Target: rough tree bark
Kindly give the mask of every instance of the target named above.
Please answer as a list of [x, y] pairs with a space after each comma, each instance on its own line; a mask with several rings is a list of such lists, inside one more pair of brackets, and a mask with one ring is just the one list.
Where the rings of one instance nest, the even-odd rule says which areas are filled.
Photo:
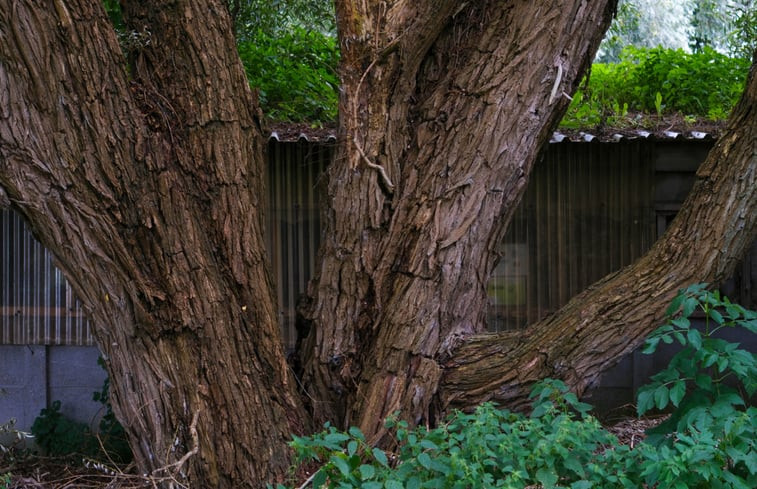
[[[623, 273], [604, 281], [566, 307], [563, 312], [520, 334], [480, 335], [485, 329], [486, 282], [497, 259], [496, 248], [522, 194], [538, 152], [569, 102], [564, 93], [571, 93], [594, 53], [615, 6], [613, 2], [417, 1], [409, 2], [336, 2], [342, 52], [339, 152], [329, 171], [329, 195], [321, 268], [310, 289], [310, 300], [302, 312], [312, 325], [306, 345], [304, 379], [317, 403], [311, 407], [316, 420], [339, 419], [345, 425], [357, 425], [376, 441], [382, 438], [382, 420], [396, 410], [413, 423], [430, 422], [450, 407], [467, 407], [486, 399], [522, 405], [529, 386], [543, 376], [561, 377], [580, 393], [623, 354], [637, 346], [660, 319], [664, 307], [677, 289], [694, 281], [721, 281], [754, 238], [754, 118], [750, 90], [734, 118], [730, 131], [700, 174], [704, 177], [675, 227], [648, 257]], [[723, 194], [712, 194], [717, 183]]]
[[601, 374], [634, 349], [662, 322], [667, 306], [679, 289], [698, 282], [718, 284], [730, 277], [738, 261], [757, 238], [757, 51], [743, 95], [730, 117], [727, 129], [698, 170], [696, 182], [678, 214], [665, 234], [648, 253], [632, 265], [599, 281], [574, 298], [554, 315], [532, 325], [521, 334], [482, 335], [471, 337], [447, 358], [439, 401], [446, 408], [457, 406], [466, 407], [491, 399], [515, 407], [525, 403], [527, 388], [542, 377], [560, 377], [579, 394], [598, 379]]
[[[524, 189], [540, 147], [567, 106], [567, 98], [592, 57], [614, 8], [614, 1], [430, 0], [363, 2], [340, 0], [336, 6], [343, 59], [339, 154], [330, 171], [326, 241], [321, 268], [306, 315], [312, 323], [305, 354], [306, 399], [315, 419], [358, 425], [378, 440], [383, 416], [399, 408], [413, 422], [430, 421], [441, 411], [493, 398], [519, 403], [525, 386], [543, 374], [563, 377], [580, 390], [618, 355], [638, 344], [676, 288], [690, 281], [720, 279], [755, 233], [754, 78], [726, 137], [700, 174], [704, 181], [665, 240], [641, 263], [602, 282], [556, 316], [520, 336], [484, 335], [485, 284], [496, 260], [497, 245]], [[281, 476], [288, 462], [286, 436], [307, 428], [308, 420], [283, 359], [262, 242], [262, 140], [254, 102], [235, 51], [227, 13], [219, 0], [179, 0], [172, 2], [124, 2], [129, 70], [98, 0], [0, 0], [0, 201], [21, 210], [42, 242], [52, 250], [92, 316], [101, 350], [108, 358], [116, 412], [127, 428], [140, 469], [201, 487], [249, 487]]]
[[485, 285], [497, 258], [496, 251], [504, 229], [524, 191], [539, 150], [570, 102], [563, 92], [571, 93], [593, 56], [613, 13], [614, 1], [566, 2], [415, 0], [411, 2], [336, 2], [342, 54], [339, 138], [344, 141], [329, 171], [329, 204], [320, 272], [312, 289], [309, 309], [303, 312], [312, 324], [304, 378], [320, 402], [312, 408], [317, 418], [342, 419], [345, 424], [357, 424], [368, 434], [377, 434], [386, 415], [398, 409], [413, 422], [434, 421], [433, 402], [444, 370], [439, 358], [454, 349], [463, 338], [483, 331], [487, 299]]
[[127, 429], [139, 468], [154, 475], [198, 487], [240, 487], [284, 475], [289, 463], [286, 441], [292, 432], [302, 431], [304, 417], [285, 364], [262, 241], [263, 167], [262, 139], [253, 98], [236, 52], [223, 2], [124, 2], [124, 16], [132, 32], [129, 45], [132, 71], [128, 75], [119, 43], [99, 0], [0, 1], [0, 184], [11, 204], [24, 214], [37, 237], [52, 251], [91, 315], [112, 381], [114, 411]]

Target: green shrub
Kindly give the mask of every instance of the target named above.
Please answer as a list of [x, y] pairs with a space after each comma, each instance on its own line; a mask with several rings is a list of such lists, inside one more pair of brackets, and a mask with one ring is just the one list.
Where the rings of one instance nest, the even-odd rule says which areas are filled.
[[[757, 359], [753, 353], [740, 349], [738, 344], [716, 338], [714, 334], [726, 328], [740, 327], [757, 334], [757, 313], [720, 297], [719, 292], [706, 291], [706, 284], [698, 284], [681, 291], [668, 308], [669, 321], [650, 336], [644, 349], [645, 354], [654, 352], [660, 344], [680, 343], [682, 348], [672, 359], [667, 368], [652, 377], [652, 381], [638, 392], [637, 410], [640, 416], [654, 408], [661, 410], [671, 407], [673, 411], [668, 419], [650, 432], [643, 449], [645, 460], [644, 475], [648, 482], [655, 481], [662, 487], [708, 488], [713, 487], [757, 487], [757, 408], [747, 406], [746, 400], [753, 396], [757, 387]], [[692, 326], [690, 317], [697, 310], [704, 314], [705, 325], [702, 332]]]
[[[471, 414], [456, 411], [436, 429], [419, 427], [412, 430], [395, 416], [385, 424], [397, 441], [397, 452], [389, 454], [368, 444], [362, 433], [354, 427], [343, 433], [328, 425], [323, 432], [307, 437], [293, 437], [292, 445], [299, 463], [318, 464], [318, 469], [302, 487], [389, 489], [412, 488], [522, 488], [529, 487], [585, 489], [642, 488], [718, 488], [741, 489], [757, 487], [757, 454], [755, 450], [756, 408], [747, 408], [739, 391], [722, 383], [731, 376], [748, 397], [755, 391], [755, 357], [734, 344], [712, 337], [719, 329], [738, 326], [757, 333], [757, 314], [705, 290], [705, 285], [696, 285], [680, 292], [669, 308], [670, 321], [651, 335], [644, 350], [650, 354], [661, 343], [680, 342], [685, 348], [673, 358], [669, 367], [652, 378], [652, 383], [639, 391], [638, 403], [640, 415], [652, 408], [676, 407], [670, 419], [651, 432], [647, 440], [633, 449], [619, 444], [588, 412], [591, 407], [579, 401], [561, 381], [547, 379], [536, 384], [531, 393], [533, 411], [527, 416], [483, 404]], [[703, 335], [691, 327], [688, 317], [699, 308], [707, 318]]]
[[259, 30], [252, 39], [238, 44], [238, 51], [244, 65], [250, 85], [259, 90], [261, 108], [268, 117], [275, 120], [298, 122], [304, 121], [312, 123], [335, 121], [337, 114], [337, 90], [339, 83], [336, 72], [339, 57], [339, 53], [335, 37], [316, 31], [294, 26], [287, 32], [274, 36]]
[[499, 409], [489, 403], [483, 404], [470, 414], [457, 411], [443, 424], [431, 430], [421, 427], [410, 430], [405, 422], [392, 418], [385, 425], [393, 432], [399, 447], [397, 453], [388, 455], [377, 448], [367, 445], [364, 437], [357, 428], [351, 428], [346, 434], [328, 426], [326, 430], [310, 437], [294, 437], [292, 445], [300, 462], [316, 461], [322, 465], [311, 480], [314, 487], [413, 488], [523, 487], [536, 484], [546, 488], [567, 487], [577, 489], [593, 487], [614, 488], [635, 487], [625, 472], [634, 470], [634, 464], [621, 455], [630, 452], [627, 448], [618, 446], [617, 439], [602, 428], [599, 422], [588, 414], [589, 406], [578, 401], [561, 381], [548, 379], [537, 384], [531, 394], [534, 406], [530, 416]]
[[624, 50], [618, 63], [593, 63], [589, 77], [583, 81], [561, 123], [561, 127], [570, 129], [589, 128], [601, 125], [620, 126], [644, 124], [648, 120], [628, 118], [629, 110], [658, 116], [675, 113], [717, 120], [725, 119], [742, 94], [750, 64], [747, 59], [725, 57], [706, 46], [700, 53], [688, 54], [681, 50], [658, 48], [639, 48], [629, 47]]
[[[94, 458], [104, 457], [116, 463], [128, 463], [133, 457], [124, 429], [114, 416], [109, 399], [109, 378], [106, 378], [100, 391], [93, 393], [93, 400], [102, 404], [105, 412], [99, 423], [99, 429], [96, 434], [84, 423], [74, 421], [62, 415], [60, 411], [61, 403], [57, 399], [49, 407], [41, 410], [40, 414], [35, 420], [31, 428], [31, 432], [38, 447], [42, 449], [45, 454], [53, 456], [66, 456], [76, 454]], [[97, 363], [104, 367], [103, 361], [101, 357]]]

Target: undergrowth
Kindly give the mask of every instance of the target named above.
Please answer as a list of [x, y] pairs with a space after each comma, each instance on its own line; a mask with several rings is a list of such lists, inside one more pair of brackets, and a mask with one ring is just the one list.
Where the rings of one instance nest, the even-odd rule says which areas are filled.
[[[756, 356], [714, 335], [721, 329], [739, 327], [746, 332], [757, 333], [757, 314], [725, 299], [700, 284], [681, 291], [668, 309], [669, 321], [648, 338], [644, 351], [652, 354], [660, 344], [679, 343], [682, 348], [666, 368], [638, 393], [638, 415], [655, 410], [670, 410], [670, 419], [651, 431], [645, 441], [632, 449], [619, 443], [589, 412], [592, 407], [579, 401], [560, 380], [547, 379], [537, 383], [531, 391], [532, 411], [528, 415], [507, 411], [487, 402], [470, 414], [456, 411], [446, 421], [433, 429], [411, 428], [396, 415], [385, 422], [395, 439], [398, 449], [391, 454], [369, 444], [359, 429], [353, 427], [344, 433], [327, 424], [324, 431], [308, 437], [293, 437], [291, 444], [299, 464], [315, 464], [317, 469], [301, 487], [387, 489], [414, 488], [521, 488], [530, 487], [582, 489], [647, 488], [667, 489], [702, 488], [750, 489], [757, 486], [757, 452], [754, 441], [757, 428], [757, 410], [745, 402], [755, 394], [757, 374]], [[693, 328], [690, 317], [697, 310], [705, 315], [704, 330]]]

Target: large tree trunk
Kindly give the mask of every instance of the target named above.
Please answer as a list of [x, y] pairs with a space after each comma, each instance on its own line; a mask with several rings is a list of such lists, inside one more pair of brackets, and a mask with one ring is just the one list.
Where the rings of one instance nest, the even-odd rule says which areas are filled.
[[305, 315], [312, 323], [304, 381], [322, 402], [312, 407], [317, 418], [338, 418], [345, 424], [358, 424], [369, 435], [379, 434], [385, 416], [398, 409], [413, 423], [434, 420], [433, 403], [444, 370], [439, 357], [453, 350], [462, 339], [485, 330], [486, 283], [497, 258], [498, 242], [524, 191], [538, 152], [570, 101], [562, 93], [571, 92], [590, 61], [611, 18], [614, 2], [561, 2], [423, 0], [382, 3], [336, 2], [342, 54], [341, 74], [340, 137], [343, 143], [329, 171], [329, 204], [320, 271], [311, 291], [312, 299]]
[[242, 487], [285, 474], [289, 461], [286, 441], [291, 433], [302, 431], [304, 417], [284, 361], [262, 237], [263, 170], [262, 137], [252, 96], [239, 61], [223, 2], [126, 3], [123, 11], [132, 34], [128, 45], [132, 71], [128, 75], [119, 44], [98, 0], [57, 0], [48, 2], [0, 1], [0, 183], [11, 203], [22, 212], [43, 244], [52, 250], [83, 303], [91, 311], [95, 332], [112, 380], [114, 409], [129, 435], [140, 470], [197, 487]]
[[[383, 417], [398, 408], [412, 422], [432, 421], [440, 410], [493, 398], [520, 403], [526, 386], [542, 375], [562, 376], [580, 390], [619, 355], [641, 341], [676, 288], [691, 281], [720, 280], [755, 233], [754, 79], [715, 155], [700, 172], [703, 181], [662, 243], [640, 264], [602, 282], [559, 314], [521, 335], [484, 335], [485, 284], [495, 263], [497, 245], [523, 191], [540, 147], [568, 104], [567, 97], [593, 56], [615, 2], [495, 0], [465, 3], [457, 0], [366, 2], [337, 1], [343, 63], [339, 155], [331, 167], [323, 263], [306, 314], [311, 322], [305, 365], [306, 397], [316, 418], [357, 425], [378, 440]], [[237, 58], [224, 5], [217, 0], [125, 1], [129, 70], [98, 0], [0, 0], [0, 203], [7, 201], [24, 214], [38, 237], [52, 250], [90, 313], [112, 377], [114, 408], [128, 430], [140, 470], [197, 487], [244, 487], [281, 477], [288, 463], [287, 436], [309, 424], [283, 358], [262, 241], [262, 142], [254, 101]]]
[[526, 185], [533, 164], [548, 134], [567, 106], [567, 97], [594, 54], [615, 2], [435, 2], [418, 1], [371, 5], [336, 2], [342, 50], [342, 93], [339, 136], [343, 143], [329, 171], [329, 203], [320, 271], [310, 289], [310, 300], [303, 314], [311, 323], [304, 374], [311, 396], [320, 401], [311, 407], [316, 419], [338, 419], [345, 425], [357, 425], [375, 440], [381, 439], [383, 419], [397, 409], [412, 423], [431, 422], [449, 407], [468, 407], [489, 398], [519, 406], [533, 381], [546, 376], [562, 377], [579, 392], [641, 342], [661, 318], [663, 309], [677, 289], [694, 281], [721, 281], [754, 238], [754, 131], [753, 98], [749, 93], [734, 116], [730, 130], [705, 168], [706, 182], [698, 186], [677, 224], [646, 258], [624, 273], [605, 280], [553, 317], [519, 334], [485, 335], [486, 283], [497, 258], [497, 246]]

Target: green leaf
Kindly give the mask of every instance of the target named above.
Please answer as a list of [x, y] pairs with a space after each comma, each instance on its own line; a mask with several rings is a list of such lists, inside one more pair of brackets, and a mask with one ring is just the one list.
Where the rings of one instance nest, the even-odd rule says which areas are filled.
[[375, 469], [372, 465], [363, 464], [359, 466], [360, 477], [363, 481], [371, 479], [375, 476]]
[[689, 329], [690, 327], [690, 320], [686, 317], [681, 317], [671, 320], [672, 324], [682, 329]]
[[676, 313], [681, 306], [685, 297], [682, 293], [679, 293], [671, 302], [666, 311], [666, 315], [671, 316]]
[[428, 470], [431, 468], [431, 459], [430, 457], [427, 453], [423, 452], [418, 455], [417, 459], [419, 464], [423, 467]]
[[694, 349], [699, 350], [702, 346], [702, 339], [701, 335], [698, 330], [694, 329], [689, 329], [687, 333], [687, 339], [689, 343]]
[[678, 407], [686, 392], [686, 382], [683, 380], [678, 380], [670, 390], [670, 395], [669, 393], [670, 401], [674, 406]]
[[394, 480], [387, 480], [383, 486], [387, 489], [404, 489], [403, 485], [398, 481]]
[[319, 470], [315, 475], [312, 481], [312, 483], [313, 487], [317, 489], [324, 485], [327, 479], [327, 475], [324, 470]]
[[695, 382], [698, 387], [706, 391], [711, 391], [713, 382], [712, 381], [712, 377], [704, 373], [698, 373], [695, 378]]
[[580, 481], [573, 482], [570, 487], [572, 489], [589, 489], [593, 487], [593, 483], [587, 480], [578, 480]]
[[571, 471], [577, 475], [581, 477], [585, 477], [585, 471], [582, 463], [574, 456], [568, 456], [564, 461], [565, 468]]
[[655, 352], [659, 343], [660, 339], [658, 337], [655, 337], [647, 339], [644, 347], [642, 351], [643, 354], [650, 354]]
[[356, 439], [356, 440], [365, 441], [365, 438], [359, 427], [351, 426], [348, 431], [349, 435]]
[[350, 467], [346, 460], [338, 455], [334, 455], [330, 457], [330, 462], [341, 472], [343, 476], [348, 477], [351, 471]]
[[388, 467], [388, 460], [385, 453], [380, 449], [376, 447], [375, 446], [372, 450], [372, 452], [373, 456], [377, 462], [383, 466]]
[[352, 456], [356, 453], [358, 445], [356, 441], [353, 440], [348, 443], [347, 448], [348, 455]]
[[421, 481], [417, 476], [413, 476], [408, 479], [405, 484], [405, 489], [420, 489], [421, 485]]
[[654, 399], [655, 407], [659, 410], [664, 409], [667, 405], [669, 401], [669, 389], [665, 386], [660, 386], [655, 389], [654, 394]]
[[690, 297], [685, 299], [683, 304], [682, 315], [686, 317], [690, 316], [696, 309], [698, 305], [698, 301], [694, 298]]
[[710, 317], [718, 324], [723, 324], [724, 322], [723, 316], [721, 315], [719, 311], [715, 309], [711, 309], [709, 312]]
[[536, 477], [539, 482], [543, 485], [545, 489], [553, 488], [558, 480], [558, 476], [551, 470], [542, 468], [536, 472]]
[[653, 407], [654, 403], [654, 389], [651, 389], [645, 386], [639, 389], [637, 397], [637, 413], [640, 417], [647, 412]]

